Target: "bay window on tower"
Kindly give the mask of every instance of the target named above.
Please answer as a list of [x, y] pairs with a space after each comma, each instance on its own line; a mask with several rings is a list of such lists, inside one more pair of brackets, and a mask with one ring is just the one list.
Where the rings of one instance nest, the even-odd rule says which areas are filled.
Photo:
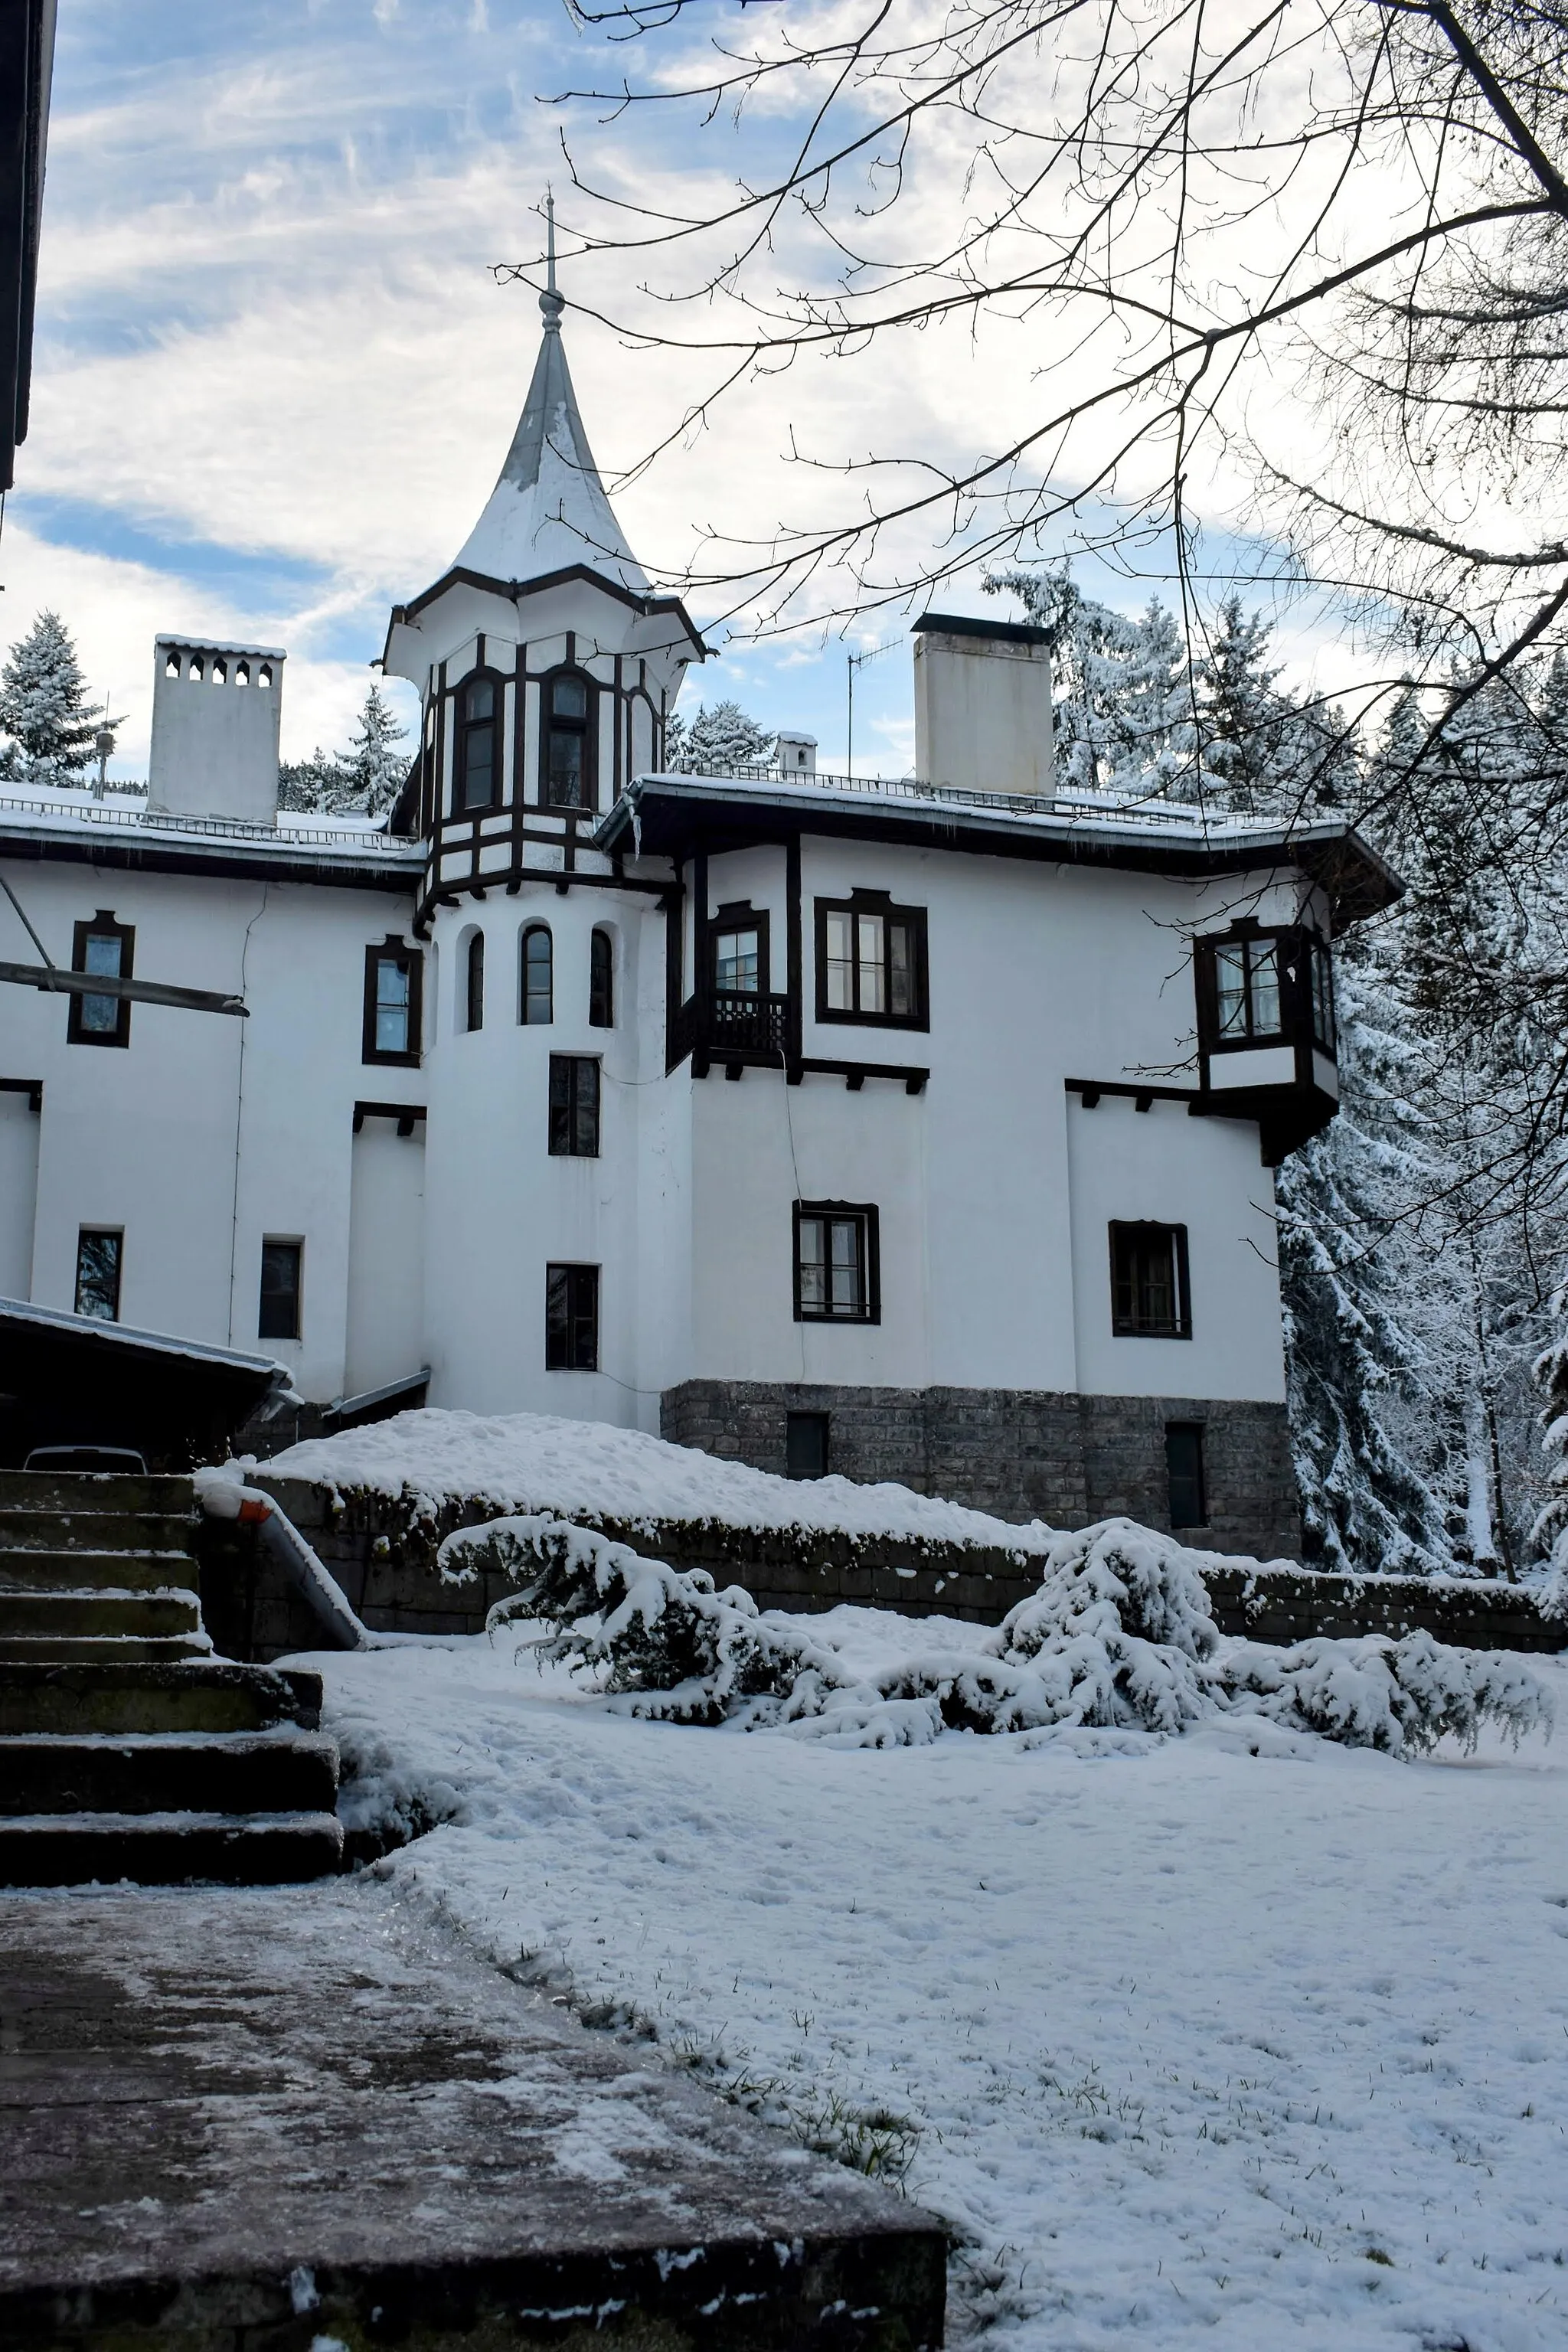
[[580, 673], [567, 670], [556, 673], [545, 680], [543, 690], [543, 736], [541, 764], [542, 800], [545, 805], [565, 808], [591, 808], [595, 803], [592, 772], [593, 705], [591, 681]]
[[466, 814], [493, 807], [499, 803], [501, 769], [500, 724], [503, 696], [500, 679], [482, 670], [468, 677], [458, 690], [455, 814]]

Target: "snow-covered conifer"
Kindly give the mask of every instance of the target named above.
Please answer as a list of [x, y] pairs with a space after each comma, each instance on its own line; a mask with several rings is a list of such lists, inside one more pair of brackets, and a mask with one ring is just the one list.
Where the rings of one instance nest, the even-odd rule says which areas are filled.
[[71, 637], [57, 613], [41, 611], [31, 630], [14, 646], [0, 675], [0, 727], [11, 740], [0, 751], [0, 772], [7, 780], [52, 786], [86, 786], [95, 735], [100, 720], [88, 707], [86, 684]]
[[407, 740], [408, 729], [397, 720], [378, 683], [371, 682], [352, 747], [344, 764], [349, 780], [350, 805], [378, 816], [393, 805], [403, 787], [410, 762], [397, 747]]
[[689, 722], [677, 714], [667, 728], [667, 756], [670, 761], [721, 771], [731, 766], [752, 766], [767, 761], [776, 738], [731, 699], [724, 699], [710, 707], [701, 704]]

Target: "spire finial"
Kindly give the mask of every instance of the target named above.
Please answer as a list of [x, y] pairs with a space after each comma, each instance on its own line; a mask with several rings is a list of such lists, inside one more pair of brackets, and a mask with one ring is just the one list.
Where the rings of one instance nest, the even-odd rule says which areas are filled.
[[544, 320], [546, 331], [559, 331], [559, 320], [565, 305], [556, 289], [554, 208], [552, 192], [547, 188], [545, 210], [547, 225], [547, 289], [540, 298], [540, 308]]

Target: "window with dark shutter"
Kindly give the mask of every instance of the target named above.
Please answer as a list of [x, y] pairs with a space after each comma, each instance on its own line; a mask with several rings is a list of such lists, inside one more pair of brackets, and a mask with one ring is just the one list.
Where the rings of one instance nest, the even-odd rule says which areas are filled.
[[547, 1369], [594, 1371], [598, 1367], [599, 1269], [596, 1265], [552, 1264], [546, 1267], [546, 1319], [545, 1360]]
[[600, 1064], [595, 1056], [552, 1055], [550, 1058], [549, 1105], [549, 1152], [555, 1156], [597, 1157], [600, 1150]]

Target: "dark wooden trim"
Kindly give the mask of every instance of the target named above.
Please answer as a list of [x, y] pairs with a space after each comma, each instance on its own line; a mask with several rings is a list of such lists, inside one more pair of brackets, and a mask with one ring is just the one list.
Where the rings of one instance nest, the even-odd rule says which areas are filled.
[[34, 1079], [0, 1077], [0, 1093], [18, 1093], [27, 1095], [30, 1108], [35, 1114], [41, 1113], [45, 1083], [41, 1078]]
[[[368, 1065], [417, 1067], [421, 1062], [423, 1035], [423, 952], [395, 934], [388, 934], [382, 941], [367, 944], [365, 950], [362, 1036], [362, 1062]], [[408, 1031], [411, 1049], [399, 1055], [382, 1052], [375, 1048], [375, 982], [377, 963], [385, 958], [405, 964], [409, 973]]]
[[1069, 1076], [1064, 1080], [1065, 1090], [1083, 1097], [1084, 1108], [1093, 1109], [1102, 1096], [1133, 1098], [1140, 1106], [1160, 1101], [1184, 1103], [1194, 1111], [1207, 1107], [1199, 1090], [1163, 1085], [1122, 1081], [1088, 1080]]
[[[795, 1321], [816, 1325], [859, 1328], [880, 1323], [879, 1212], [876, 1204], [827, 1201], [796, 1201], [793, 1205], [792, 1239], [792, 1271]], [[837, 1316], [803, 1309], [800, 1292], [800, 1226], [803, 1216], [831, 1217], [853, 1216], [863, 1221], [865, 1242], [864, 1276], [866, 1311], [857, 1316]]]
[[[1111, 1328], [1113, 1337], [1191, 1340], [1193, 1334], [1187, 1225], [1157, 1220], [1110, 1220], [1108, 1226], [1111, 1292]], [[1173, 1241], [1177, 1295], [1177, 1328], [1166, 1330], [1150, 1330], [1119, 1320], [1116, 1308], [1118, 1237], [1122, 1234], [1166, 1235]]]
[[[117, 978], [123, 981], [133, 977], [135, 927], [120, 922], [110, 910], [100, 909], [90, 921], [79, 921], [74, 926], [71, 970], [74, 974], [86, 972], [86, 942], [90, 936], [114, 936], [119, 940], [121, 951]], [[119, 1000], [115, 1028], [110, 1032], [89, 1031], [83, 1026], [84, 994], [71, 993], [68, 1019], [68, 1043], [128, 1049], [131, 1031], [131, 1001], [122, 997]]]
[[684, 1055], [679, 1034], [680, 1012], [683, 1002], [683, 944], [685, 888], [679, 879], [660, 901], [665, 919], [665, 1067], [668, 1076]]
[[638, 614], [649, 617], [669, 614], [678, 617], [699, 660], [709, 651], [678, 598], [638, 594], [584, 563], [576, 563], [525, 582], [505, 581], [456, 565], [408, 604], [393, 607], [388, 627], [408, 624], [449, 587], [460, 584], [496, 593], [514, 604], [557, 585], [583, 580]]
[[[848, 896], [814, 898], [814, 927], [816, 955], [816, 1018], [818, 1024], [929, 1032], [929, 996], [927, 983], [927, 909], [892, 903], [890, 892], [856, 888]], [[829, 1008], [827, 999], [826, 923], [830, 913], [879, 915], [888, 922], [904, 922], [910, 929], [914, 967], [911, 976], [917, 1011], [906, 1015]]]
[[787, 1065], [798, 1069], [803, 1053], [804, 956], [801, 840], [798, 831], [792, 831], [785, 839], [786, 939]]
[[353, 1106], [353, 1129], [354, 1133], [359, 1133], [367, 1118], [389, 1119], [396, 1121], [399, 1137], [405, 1138], [412, 1136], [415, 1124], [427, 1120], [427, 1110], [426, 1106], [358, 1099]]

